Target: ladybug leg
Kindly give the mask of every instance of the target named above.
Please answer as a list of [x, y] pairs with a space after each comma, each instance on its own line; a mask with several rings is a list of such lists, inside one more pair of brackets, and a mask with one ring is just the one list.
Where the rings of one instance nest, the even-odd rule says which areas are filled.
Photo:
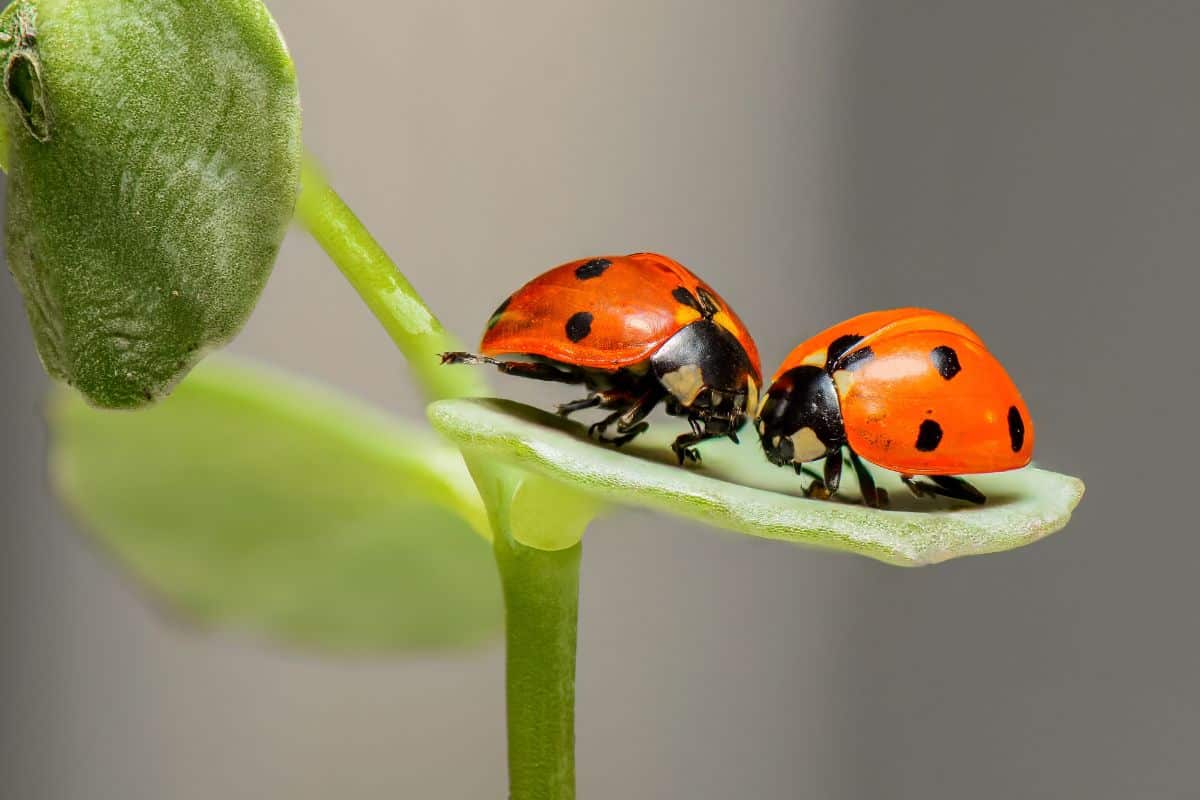
[[[793, 464], [795, 470], [798, 475], [809, 475], [813, 479], [804, 491], [805, 497], [827, 500], [837, 493], [844, 467], [844, 459], [842, 451], [838, 449], [827, 454], [824, 461], [823, 473], [820, 477], [800, 464]], [[852, 450], [850, 457], [854, 458]]]
[[864, 502], [872, 508], [882, 508], [888, 506], [888, 496], [886, 490], [877, 487], [870, 471], [862, 460], [852, 449], [848, 448], [851, 463], [857, 477]]
[[489, 357], [460, 351], [454, 351], [450, 352], [444, 352], [439, 354], [440, 364], [498, 364], [498, 361]]
[[951, 476], [935, 475], [928, 476], [934, 483], [913, 480], [913, 476], [901, 475], [902, 480], [917, 497], [928, 497], [941, 496], [965, 501], [980, 505], [986, 503], [986, 496], [972, 485], [963, 479]]
[[575, 412], [581, 410], [594, 407], [602, 404], [604, 398], [599, 394], [592, 394], [585, 398], [561, 404], [557, 408], [557, 414], [561, 416], [566, 417]]
[[[589, 427], [589, 437], [594, 437], [617, 446], [627, 443], [648, 429], [649, 425], [644, 419], [662, 399], [663, 393], [653, 390], [632, 401], [623, 404], [607, 417]], [[605, 436], [608, 428], [615, 424], [618, 436], [610, 437]], [[601, 392], [600, 397], [605, 397]]]
[[[675, 439], [671, 446], [681, 466], [688, 459], [697, 463], [701, 461], [700, 452], [691, 446], [710, 438], [717, 438], [703, 433], [704, 432], [695, 432], [688, 434], [682, 434]], [[694, 430], [697, 424], [693, 422]]]
[[701, 453], [693, 446], [704, 441], [728, 437], [728, 432], [713, 433], [706, 431], [704, 421], [694, 416], [689, 416], [688, 420], [693, 433], [682, 434], [675, 439], [671, 446], [681, 466], [687, 460], [698, 463], [702, 461]]
[[632, 440], [649, 428], [649, 423], [643, 420], [662, 399], [662, 394], [658, 392], [650, 392], [641, 398], [617, 420], [617, 430], [620, 435], [610, 440], [615, 446], [621, 446]]
[[628, 409], [623, 407], [617, 410], [601, 420], [589, 426], [588, 431], [589, 438], [597, 438], [604, 440], [604, 435], [608, 428], [616, 422], [626, 413]]
[[841, 449], [827, 453], [824, 463], [823, 477], [814, 479], [804, 491], [806, 497], [821, 499], [830, 499], [838, 490], [844, 463]]
[[573, 384], [583, 383], [585, 379], [581, 371], [564, 369], [547, 363], [514, 361], [503, 361], [485, 356], [463, 352], [447, 352], [440, 355], [442, 364], [468, 364], [473, 365], [488, 364], [495, 365], [502, 373], [532, 379]]
[[986, 496], [966, 480], [951, 476], [933, 475], [928, 477], [938, 485], [937, 493], [950, 498], [963, 500], [979, 505], [986, 503]]
[[840, 482], [843, 469], [843, 455], [841, 449], [837, 449], [826, 456], [824, 464], [824, 484], [830, 496], [835, 495], [840, 486]]
[[931, 497], [935, 496], [935, 492], [929, 491], [937, 487], [930, 484], [914, 480], [913, 476], [902, 474], [900, 477], [905, 486], [909, 488], [913, 495], [918, 498]]

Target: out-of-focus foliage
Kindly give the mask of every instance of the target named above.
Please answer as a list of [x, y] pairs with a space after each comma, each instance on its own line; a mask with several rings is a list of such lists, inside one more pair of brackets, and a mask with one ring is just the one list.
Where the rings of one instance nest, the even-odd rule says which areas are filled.
[[49, 373], [77, 387], [94, 405], [135, 408], [166, 393], [206, 351], [227, 342], [249, 315], [271, 270], [297, 197], [301, 154], [299, 97], [293, 65], [275, 24], [259, 0], [17, 0], [0, 17], [0, 61], [4, 66], [3, 122], [8, 180], [6, 239], [9, 264], [22, 292], [40, 355]]
[[160, 406], [137, 413], [95, 410], [65, 387], [54, 394], [49, 415], [53, 433], [52, 471], [57, 490], [95, 538], [159, 597], [190, 620], [251, 631], [300, 644], [345, 650], [426, 648], [472, 644], [493, 635], [501, 623], [500, 598], [484, 512], [460, 455], [429, 433], [402, 426], [365, 407], [308, 385], [216, 359], [199, 367]]

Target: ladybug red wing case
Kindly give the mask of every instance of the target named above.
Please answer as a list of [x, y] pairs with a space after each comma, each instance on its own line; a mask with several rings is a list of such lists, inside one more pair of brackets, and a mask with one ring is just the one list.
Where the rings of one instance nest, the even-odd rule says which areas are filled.
[[954, 475], [1011, 470], [1027, 465], [1031, 458], [1034, 436], [1026, 403], [998, 360], [982, 344], [952, 333], [923, 330], [882, 337], [871, 345], [872, 356], [857, 362], [855, 369], [835, 374], [849, 444], [862, 458], [887, 469], [911, 475]]
[[762, 374], [757, 349], [744, 324], [714, 289], [676, 261], [655, 253], [639, 253], [626, 256], [601, 256], [565, 263], [530, 281], [499, 305], [488, 321], [481, 343], [481, 355], [449, 352], [442, 357], [446, 363], [492, 363], [508, 374], [587, 386], [587, 397], [558, 407], [563, 416], [588, 408], [606, 408], [612, 412], [588, 431], [618, 446], [631, 440], [649, 427], [644, 418], [661, 402], [669, 414], [688, 418], [693, 432], [679, 436], [672, 447], [680, 462], [700, 459], [694, 444], [723, 435], [736, 440], [736, 433], [756, 405]]
[[627, 256], [604, 256], [565, 263], [530, 281], [503, 302], [490, 319], [480, 345], [482, 353], [493, 356], [513, 354], [535, 355], [583, 367], [612, 370], [642, 362], [682, 328], [703, 318], [697, 293], [704, 292], [718, 307], [713, 320], [732, 333], [747, 352], [759, 378], [761, 372], [757, 350], [745, 326], [715, 290], [676, 261], [657, 254], [641, 253]]
[[[864, 490], [864, 498], [870, 505], [881, 505], [887, 497], [876, 490], [865, 461], [900, 473], [916, 494], [937, 494], [978, 503], [985, 497], [957, 475], [1010, 470], [1029, 464], [1035, 437], [1026, 404], [1004, 369], [973, 330], [953, 317], [926, 309], [904, 308], [864, 314], [835, 326], [799, 345], [785, 360], [768, 388], [756, 422], [765, 454], [775, 464], [797, 468], [806, 462], [825, 459], [824, 476], [809, 486], [809, 494], [828, 496], [837, 491], [846, 452]], [[930, 481], [911, 481], [916, 475], [929, 476]]]

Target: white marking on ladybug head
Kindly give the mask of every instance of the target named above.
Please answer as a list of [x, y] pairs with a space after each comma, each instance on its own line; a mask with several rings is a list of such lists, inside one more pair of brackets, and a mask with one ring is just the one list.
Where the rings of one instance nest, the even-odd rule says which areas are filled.
[[805, 426], [790, 437], [793, 447], [793, 460], [798, 463], [812, 461], [824, 457], [828, 450], [827, 446], [821, 441], [813, 429]]
[[695, 400], [704, 387], [704, 379], [700, 366], [695, 364], [686, 364], [673, 371], [662, 375], [661, 380], [663, 384], [680, 403], [685, 406], [690, 406]]
[[853, 386], [856, 379], [856, 374], [853, 370], [842, 369], [834, 372], [832, 377], [836, 387], [840, 396], [844, 396], [849, 393]]

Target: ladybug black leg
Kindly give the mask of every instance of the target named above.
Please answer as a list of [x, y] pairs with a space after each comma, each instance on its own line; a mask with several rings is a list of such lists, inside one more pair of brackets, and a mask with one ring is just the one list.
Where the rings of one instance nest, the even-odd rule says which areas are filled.
[[928, 476], [934, 483], [913, 480], [913, 476], [901, 475], [902, 480], [917, 497], [924, 497], [943, 496], [948, 498], [961, 500], [980, 505], [986, 503], [986, 496], [972, 485], [963, 479], [951, 476], [935, 475]]
[[617, 420], [617, 430], [620, 435], [610, 440], [614, 445], [618, 447], [632, 440], [649, 428], [649, 424], [643, 420], [658, 404], [663, 399], [663, 393], [658, 391], [651, 391], [642, 397]]
[[[619, 447], [629, 442], [648, 429], [650, 424], [643, 420], [662, 399], [663, 394], [657, 391], [649, 392], [630, 404], [626, 404], [604, 419], [589, 428], [589, 436], [595, 437]], [[618, 435], [610, 438], [604, 435], [609, 427], [615, 424]]]
[[594, 407], [602, 404], [604, 398], [599, 394], [594, 394], [585, 398], [567, 403], [561, 404], [557, 407], [557, 414], [561, 416], [566, 417], [575, 412], [581, 410]]
[[841, 449], [837, 449], [826, 456], [824, 464], [824, 483], [827, 491], [830, 496], [836, 494], [840, 486], [840, 481], [843, 469], [843, 455]]
[[687, 460], [699, 463], [701, 458], [699, 451], [691, 446], [713, 437], [700, 432], [694, 432], [689, 434], [682, 434], [675, 439], [671, 446], [681, 466]]
[[952, 476], [933, 475], [929, 476], [939, 487], [938, 493], [954, 499], [959, 499], [976, 504], [983, 505], [986, 501], [986, 496], [966, 480]]
[[838, 491], [844, 466], [844, 458], [840, 449], [827, 454], [824, 461], [823, 470], [823, 475], [819, 477], [812, 471], [804, 468], [800, 465], [794, 465], [797, 474], [806, 474], [812, 476], [812, 480], [804, 492], [806, 497], [825, 500], [830, 498]]
[[695, 416], [689, 416], [688, 420], [693, 433], [679, 435], [671, 445], [672, 449], [681, 465], [687, 460], [698, 463], [702, 461], [701, 453], [693, 446], [707, 440], [727, 437], [729, 432], [711, 433], [706, 430], [703, 420]]
[[581, 371], [563, 369], [553, 365], [539, 362], [503, 361], [485, 356], [463, 352], [447, 352], [440, 355], [442, 364], [490, 364], [495, 366], [503, 373], [516, 376], [539, 380], [575, 384], [583, 383], [585, 379]]
[[608, 428], [614, 424], [627, 412], [628, 408], [620, 408], [601, 420], [589, 426], [588, 431], [589, 438], [597, 438], [604, 440], [604, 434]]
[[848, 448], [850, 460], [859, 483], [860, 489], [864, 502], [869, 506], [875, 508], [882, 508], [888, 506], [888, 496], [886, 490], [877, 487], [870, 471], [858, 455], [852, 449]]
[[606, 440], [615, 446], [619, 447], [631, 441], [644, 432], [649, 428], [649, 423], [643, 421], [631, 427], [619, 436]]

